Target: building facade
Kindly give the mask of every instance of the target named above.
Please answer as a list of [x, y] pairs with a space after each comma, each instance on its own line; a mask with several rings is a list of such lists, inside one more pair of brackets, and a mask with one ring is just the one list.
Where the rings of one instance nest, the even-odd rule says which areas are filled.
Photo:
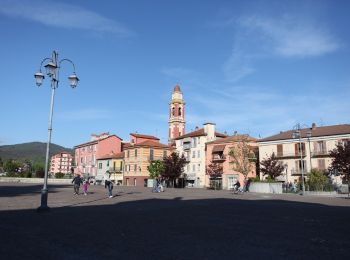
[[[238, 181], [240, 182], [241, 186], [243, 186], [245, 177], [242, 173], [237, 171], [233, 170], [232, 159], [229, 154], [231, 150], [235, 148], [240, 149], [244, 144], [244, 147], [248, 147], [250, 149], [249, 153], [248, 162], [250, 166], [250, 170], [248, 174], [247, 173], [247, 178], [255, 178], [257, 170], [256, 163], [256, 154], [258, 150], [258, 146], [257, 139], [246, 135], [235, 135], [215, 140], [217, 141], [208, 142], [206, 145], [206, 168], [211, 164], [217, 164], [221, 166], [223, 170], [221, 180], [223, 189], [232, 189], [234, 184]], [[206, 174], [205, 185], [208, 188], [210, 184], [210, 176]], [[242, 158], [238, 161], [243, 161]]]
[[227, 135], [219, 133], [215, 131], [215, 124], [211, 123], [205, 123], [203, 128], [199, 129], [198, 128], [194, 131], [184, 135], [175, 138], [176, 150], [180, 155], [184, 155], [186, 158], [188, 163], [185, 167], [184, 173], [186, 174], [187, 186], [194, 187], [204, 187], [205, 185], [206, 166], [205, 151], [206, 143], [215, 140], [219, 138], [227, 137]]
[[97, 158], [98, 158], [110, 153], [121, 153], [121, 143], [122, 139], [115, 135], [111, 135], [107, 132], [108, 133], [103, 133], [99, 135], [93, 134], [91, 136], [91, 140], [86, 143], [80, 144], [74, 147], [75, 153], [75, 168], [74, 172], [81, 175], [85, 177], [97, 176]]
[[97, 176], [101, 177], [97, 179], [103, 180], [106, 174], [110, 174], [110, 179], [115, 182], [114, 183], [118, 185], [122, 185], [123, 179], [123, 174], [124, 156], [124, 152], [116, 153], [112, 153], [114, 152], [101, 156], [97, 158]]
[[[291, 130], [284, 132], [259, 140], [259, 157], [260, 161], [270, 156], [274, 153], [281, 162], [285, 165], [286, 169], [283, 176], [279, 178], [281, 181], [292, 182], [301, 182], [302, 168], [304, 171], [304, 178], [306, 179], [309, 172], [313, 168], [326, 171], [330, 165], [332, 161], [329, 155], [330, 150], [333, 150], [338, 142], [346, 142], [350, 140], [350, 125], [337, 125], [317, 127], [316, 124], [312, 124], [312, 128], [305, 128], [300, 130], [300, 138], [293, 138], [293, 134], [296, 130]], [[340, 178], [334, 178], [333, 181], [338, 183], [340, 182]]]
[[71, 169], [73, 165], [73, 156], [68, 152], [61, 152], [51, 157], [50, 166], [50, 174], [54, 175], [55, 174], [59, 172], [66, 174], [70, 174], [71, 173]]
[[176, 85], [172, 93], [171, 101], [169, 104], [169, 118], [168, 125], [169, 123], [168, 138], [168, 142], [171, 143], [175, 140], [174, 139], [180, 136], [185, 134], [185, 104], [181, 90], [179, 85]]
[[147, 168], [152, 161], [159, 160], [163, 160], [164, 157], [169, 156], [174, 149], [171, 146], [160, 143], [158, 138], [153, 136], [131, 133], [130, 136], [130, 143], [124, 145], [124, 168], [123, 185], [130, 186], [136, 186], [147, 187], [149, 178], [149, 172]]

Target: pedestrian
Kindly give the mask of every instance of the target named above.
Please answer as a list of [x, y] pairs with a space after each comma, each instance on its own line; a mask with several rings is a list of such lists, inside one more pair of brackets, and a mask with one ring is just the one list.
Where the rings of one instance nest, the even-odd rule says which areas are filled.
[[247, 187], [248, 181], [246, 177], [245, 176], [243, 187], [243, 192], [246, 192], [247, 191]]
[[105, 177], [105, 188], [109, 189], [108, 190], [108, 196], [109, 198], [113, 198], [112, 192], [113, 188], [113, 184], [110, 178], [110, 174], [106, 174]]
[[79, 174], [75, 174], [77, 175], [73, 178], [72, 183], [74, 183], [74, 195], [79, 195], [79, 192], [80, 184], [82, 184], [82, 180]]
[[89, 180], [85, 180], [83, 184], [83, 187], [84, 195], [87, 195], [88, 191], [89, 184], [90, 186]]

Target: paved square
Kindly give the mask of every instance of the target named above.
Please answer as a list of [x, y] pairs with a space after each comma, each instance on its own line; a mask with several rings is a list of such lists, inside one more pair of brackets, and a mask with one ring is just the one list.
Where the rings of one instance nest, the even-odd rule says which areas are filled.
[[117, 187], [113, 190], [115, 197], [109, 199], [103, 186], [90, 186], [90, 194], [75, 196], [71, 185], [49, 185], [49, 204], [51, 212], [38, 214], [35, 210], [39, 205], [42, 185], [34, 184], [0, 183], [0, 254], [2, 259], [145, 259], [153, 258], [168, 259], [232, 259], [236, 258], [247, 259], [332, 259], [336, 257], [347, 258], [350, 245], [350, 199], [340, 198], [305, 197], [298, 195], [274, 195], [252, 194], [234, 195], [227, 191], [216, 191], [200, 189], [168, 189], [163, 193], [152, 193], [150, 188]]

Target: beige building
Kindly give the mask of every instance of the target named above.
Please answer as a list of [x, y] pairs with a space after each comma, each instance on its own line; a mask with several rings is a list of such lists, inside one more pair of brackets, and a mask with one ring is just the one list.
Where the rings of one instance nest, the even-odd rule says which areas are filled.
[[205, 123], [203, 128], [199, 129], [198, 128], [194, 131], [184, 135], [175, 138], [176, 150], [181, 156], [183, 153], [186, 158], [188, 163], [185, 167], [184, 173], [186, 174], [187, 178], [187, 186], [194, 187], [204, 187], [206, 178], [205, 179], [206, 171], [206, 160], [205, 151], [206, 143], [221, 138], [228, 136], [215, 131], [215, 124], [211, 123]]
[[66, 174], [72, 173], [71, 172], [72, 164], [73, 160], [73, 156], [68, 152], [61, 152], [51, 157], [50, 168], [50, 174], [54, 175], [55, 174], [59, 172]]
[[124, 153], [124, 170], [123, 185], [130, 186], [136, 186], [147, 187], [149, 176], [149, 172], [147, 168], [153, 160], [163, 160], [164, 157], [169, 156], [174, 149], [168, 145], [162, 144], [159, 142], [159, 138], [153, 136], [131, 133], [130, 136], [131, 142], [123, 145]]
[[[334, 149], [337, 143], [350, 140], [350, 124], [317, 127], [316, 124], [312, 124], [312, 128], [305, 128], [300, 130], [300, 139], [294, 135], [293, 139], [293, 131], [295, 134], [295, 130], [290, 130], [265, 138], [259, 140], [259, 158], [260, 162], [275, 153], [278, 159], [286, 166], [286, 170], [283, 176], [280, 176], [280, 180], [290, 182], [301, 181], [302, 171], [302, 167], [303, 165], [305, 178], [307, 178], [307, 173], [314, 168], [321, 170], [327, 170], [331, 163], [331, 159], [329, 156], [329, 151]], [[340, 178], [335, 178], [333, 182], [339, 182]]]

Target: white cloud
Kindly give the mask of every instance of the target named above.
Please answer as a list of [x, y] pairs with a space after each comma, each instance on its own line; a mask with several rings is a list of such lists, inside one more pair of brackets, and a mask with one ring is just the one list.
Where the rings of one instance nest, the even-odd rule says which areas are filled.
[[312, 23], [296, 17], [286, 16], [279, 19], [273, 19], [254, 16], [246, 17], [239, 20], [240, 25], [252, 31], [253, 34], [258, 33], [267, 41], [272, 45], [274, 52], [278, 55], [286, 57], [297, 57], [320, 56], [337, 50], [340, 46], [336, 39], [325, 29], [320, 28], [320, 25], [317, 26]]
[[26, 19], [38, 22], [47, 26], [51, 26], [64, 28], [90, 30], [89, 31], [104, 33], [110, 33], [124, 37], [133, 35], [134, 33], [121, 24], [111, 19], [105, 17], [95, 12], [74, 5], [54, 2], [50, 1], [34, 0], [30, 1], [16, 0], [0, 0], [0, 13], [12, 17]]

